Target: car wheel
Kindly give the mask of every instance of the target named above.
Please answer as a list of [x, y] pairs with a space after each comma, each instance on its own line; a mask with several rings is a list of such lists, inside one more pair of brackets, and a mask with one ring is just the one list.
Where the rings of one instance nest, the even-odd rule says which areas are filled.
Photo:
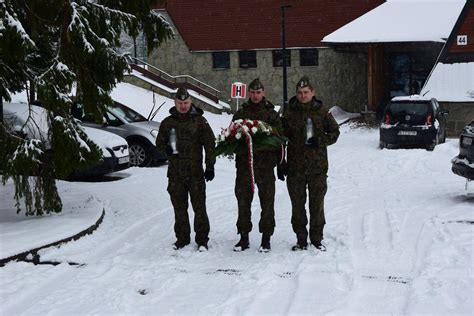
[[145, 167], [149, 165], [152, 159], [149, 148], [141, 142], [134, 141], [129, 144], [130, 165], [133, 166]]

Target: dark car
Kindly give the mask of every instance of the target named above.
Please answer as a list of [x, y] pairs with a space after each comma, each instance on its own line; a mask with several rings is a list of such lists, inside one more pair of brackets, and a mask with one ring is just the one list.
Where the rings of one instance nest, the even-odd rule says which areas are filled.
[[383, 119], [380, 129], [380, 137], [379, 148], [412, 147], [425, 148], [430, 151], [434, 150], [435, 146], [440, 143], [444, 143], [446, 138], [446, 116], [448, 112], [441, 109], [437, 99], [432, 99], [426, 100], [419, 98], [406, 97], [402, 98], [396, 98], [389, 103], [384, 112]]
[[103, 122], [97, 122], [90, 116], [85, 114], [80, 104], [74, 104], [71, 114], [82, 122], [82, 125], [107, 131], [118, 135], [126, 139], [129, 145], [130, 159], [130, 165], [144, 167], [154, 163], [160, 163], [167, 160], [166, 154], [159, 152], [155, 145], [160, 123], [158, 122], [149, 120], [134, 110], [115, 101], [112, 106], [107, 107], [107, 110], [104, 115]]
[[459, 155], [452, 159], [452, 171], [456, 174], [464, 177], [469, 180], [474, 180], [474, 121], [473, 121], [465, 127], [460, 137], [460, 143], [459, 141], [460, 150]]

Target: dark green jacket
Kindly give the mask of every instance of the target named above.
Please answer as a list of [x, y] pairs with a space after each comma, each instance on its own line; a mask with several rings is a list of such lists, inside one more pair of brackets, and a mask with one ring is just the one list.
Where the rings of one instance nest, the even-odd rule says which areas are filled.
[[215, 158], [212, 154], [215, 146], [215, 137], [213, 132], [207, 121], [203, 116], [202, 110], [192, 105], [190, 112], [183, 114], [178, 112], [175, 107], [170, 109], [170, 115], [162, 121], [157, 138], [156, 145], [160, 151], [165, 152], [169, 142], [169, 136], [171, 128], [175, 128], [177, 136], [177, 149], [180, 154], [169, 156], [168, 177], [174, 177], [178, 176], [185, 177], [203, 177], [203, 147], [205, 151], [205, 159], [206, 167], [213, 168], [215, 163]]
[[[270, 102], [263, 98], [261, 102], [257, 104], [255, 104], [250, 100], [242, 104], [242, 108], [237, 111], [233, 116], [232, 121], [240, 119], [260, 120], [266, 122], [274, 128], [281, 131], [282, 127], [281, 121], [278, 114], [274, 109], [274, 105]], [[254, 158], [254, 168], [274, 168], [279, 161], [280, 149], [269, 148], [262, 150], [254, 150], [253, 156]], [[245, 154], [236, 154], [236, 166], [248, 168], [248, 156], [246, 152]]]
[[[337, 141], [339, 134], [339, 127], [334, 118], [323, 105], [321, 101], [315, 98], [310, 102], [306, 104], [302, 104], [297, 101], [295, 96], [289, 101], [289, 105], [283, 109], [282, 120], [283, 124], [284, 134], [288, 139], [287, 154], [288, 171], [289, 175], [300, 174], [310, 175], [327, 173], [328, 169], [327, 146], [333, 144]], [[316, 148], [305, 146], [306, 136], [306, 122], [308, 117], [312, 119], [313, 124], [314, 134], [318, 141], [319, 146]]]

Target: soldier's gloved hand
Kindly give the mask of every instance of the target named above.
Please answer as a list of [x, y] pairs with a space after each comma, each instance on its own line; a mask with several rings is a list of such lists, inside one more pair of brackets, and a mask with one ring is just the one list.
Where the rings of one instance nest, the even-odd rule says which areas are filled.
[[319, 146], [318, 138], [314, 137], [312, 137], [308, 139], [305, 144], [310, 147], [314, 148], [318, 148]]
[[214, 179], [215, 175], [214, 169], [212, 168], [207, 167], [204, 173], [204, 177], [207, 183], [207, 181], [212, 181]]
[[279, 180], [284, 181], [285, 181], [285, 177], [287, 176], [288, 172], [288, 167], [286, 161], [285, 161], [281, 164], [277, 165], [277, 176]]

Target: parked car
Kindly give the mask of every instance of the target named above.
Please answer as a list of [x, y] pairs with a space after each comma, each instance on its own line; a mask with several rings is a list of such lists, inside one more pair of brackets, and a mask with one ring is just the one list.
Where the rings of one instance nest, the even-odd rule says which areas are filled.
[[383, 116], [383, 120], [380, 126], [380, 136], [379, 147], [384, 148], [407, 147], [420, 147], [425, 148], [430, 151], [434, 150], [435, 146], [440, 143], [444, 143], [446, 138], [446, 116], [448, 112], [441, 109], [437, 99], [427, 99], [408, 97], [402, 98], [395, 98], [389, 103], [384, 112]]
[[463, 129], [462, 135], [461, 133], [459, 143], [460, 150], [459, 155], [452, 159], [452, 172], [463, 177], [469, 180], [474, 180], [474, 120]]
[[80, 104], [76, 104], [72, 111], [72, 115], [81, 121], [84, 126], [100, 129], [116, 134], [126, 139], [129, 145], [130, 157], [130, 166], [149, 166], [152, 162], [157, 163], [166, 161], [167, 157], [165, 153], [160, 153], [155, 145], [160, 124], [159, 122], [151, 121], [132, 109], [115, 101], [113, 105], [108, 107], [106, 112], [103, 118], [103, 122], [98, 123], [90, 116], [86, 114]]
[[[98, 145], [102, 152], [102, 160], [97, 164], [84, 170], [73, 172], [68, 179], [82, 179], [100, 176], [113, 172], [125, 169], [129, 167], [129, 156], [128, 145], [125, 139], [114, 134], [88, 127], [82, 126], [83, 130], [92, 141]], [[31, 112], [29, 106], [24, 103], [4, 103], [3, 114], [4, 122], [8, 129], [20, 137], [31, 139], [39, 139], [43, 141], [47, 140], [48, 131], [47, 116], [47, 110], [42, 107], [31, 105]], [[32, 120], [28, 120], [29, 115], [31, 115]]]

